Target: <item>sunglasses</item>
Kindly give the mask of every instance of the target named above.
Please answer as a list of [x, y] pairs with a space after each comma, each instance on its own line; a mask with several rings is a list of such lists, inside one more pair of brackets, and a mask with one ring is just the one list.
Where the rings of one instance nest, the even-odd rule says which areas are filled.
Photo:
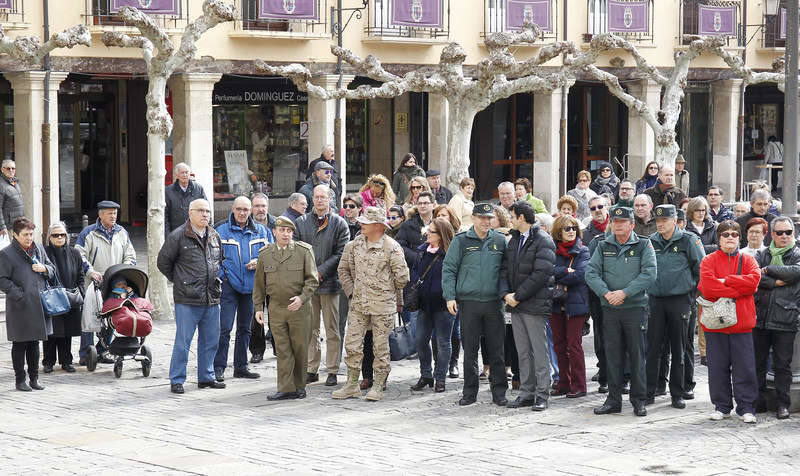
[[790, 236], [793, 234], [793, 230], [773, 230], [776, 236]]
[[571, 232], [572, 231], [576, 232], [579, 230], [579, 226], [565, 226], [564, 228], [563, 226], [563, 231], [567, 232]]
[[400, 220], [402, 218], [399, 216], [390, 216], [389, 215], [388, 220], [392, 220], [392, 221], [396, 220]]
[[381, 188], [385, 188], [386, 185], [383, 183], [381, 182], [373, 181], [372, 180], [371, 185], [375, 185], [381, 187]]
[[739, 233], [737, 232], [724, 232], [719, 235], [723, 238], [737, 238], [739, 237]]
[[601, 210], [604, 208], [604, 205], [596, 205], [598, 206], [590, 207], [591, 212], [592, 211]]
[[50, 237], [55, 238], [66, 238], [67, 234], [65, 233], [55, 233], [50, 235], [52, 236]]
[[325, 170], [325, 172], [323, 172], [327, 175], [331, 175], [332, 173], [332, 171], [330, 170]]
[[358, 208], [358, 206], [354, 204], [345, 204], [344, 203], [343, 208], [348, 209], [354, 209]]
[[421, 186], [412, 186], [408, 188], [411, 190], [423, 189], [423, 187]]

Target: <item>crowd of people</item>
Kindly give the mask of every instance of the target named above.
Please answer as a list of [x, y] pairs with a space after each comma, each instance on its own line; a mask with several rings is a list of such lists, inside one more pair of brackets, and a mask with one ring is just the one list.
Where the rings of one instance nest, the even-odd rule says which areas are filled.
[[[793, 221], [779, 212], [766, 189], [752, 191], [749, 204], [724, 205], [722, 188], [710, 186], [705, 196], [689, 197], [689, 174], [680, 156], [674, 169], [651, 161], [639, 181], [619, 180], [610, 163], [602, 162], [595, 173], [579, 171], [576, 187], [560, 198], [551, 214], [525, 177], [497, 185], [497, 202], [474, 203], [475, 180], [464, 178], [455, 194], [441, 183], [441, 172], [419, 167], [413, 154], [407, 154], [391, 178], [372, 174], [357, 193], [343, 194], [330, 145], [309, 166], [307, 181], [280, 216], [270, 215], [268, 196], [236, 197], [229, 216], [212, 225], [210, 205], [185, 164], [176, 165], [176, 182], [167, 189], [167, 237], [158, 257], [158, 268], [173, 284], [176, 330], [169, 375], [172, 393], [183, 394], [189, 348], [197, 331], [198, 388], [224, 389], [231, 334], [234, 330], [233, 378], [259, 379], [247, 364], [261, 362], [270, 341], [279, 366], [277, 391], [268, 395], [270, 401], [306, 398], [306, 385], [320, 380], [322, 340], [325, 346], [325, 386], [336, 387], [342, 360], [347, 368], [346, 382], [331, 394], [334, 399], [359, 398], [382, 400], [391, 369], [389, 339], [399, 319], [407, 325], [415, 341], [420, 377], [410, 390], [445, 392], [447, 380], [460, 377], [458, 359], [463, 348], [463, 387], [459, 406], [476, 402], [481, 380], [487, 381], [495, 405], [546, 411], [551, 397], [586, 398], [587, 376], [582, 340], [592, 323], [598, 370], [592, 377], [605, 399], [594, 414], [620, 413], [626, 393], [635, 415], [644, 416], [657, 397], [669, 394], [671, 406], [682, 410], [694, 396], [695, 334], [702, 364], [708, 366], [713, 421], [729, 417], [734, 409], [743, 422], [756, 423], [755, 413], [767, 410], [767, 369], [774, 371], [776, 417], [788, 419], [794, 337], [799, 325], [800, 258]], [[119, 204], [107, 201], [98, 204], [99, 218], [71, 244], [63, 222], [49, 227], [45, 247], [33, 242], [33, 224], [19, 207], [3, 207], [2, 224], [12, 224], [12, 243], [0, 252], [0, 287], [7, 295], [7, 326], [18, 390], [42, 389], [38, 379], [39, 341], [44, 341], [43, 372], [52, 372], [57, 360], [66, 372], [72, 372], [71, 337], [81, 335], [81, 365], [87, 348], [96, 345], [101, 363], [108, 363], [107, 343], [81, 331], [79, 308], [55, 319], [43, 314], [38, 294], [55, 277], [80, 293], [114, 264], [135, 264], [136, 256], [127, 233], [116, 221]], [[513, 402], [506, 398], [509, 383], [520, 392]], [[16, 187], [3, 162], [4, 180]]]

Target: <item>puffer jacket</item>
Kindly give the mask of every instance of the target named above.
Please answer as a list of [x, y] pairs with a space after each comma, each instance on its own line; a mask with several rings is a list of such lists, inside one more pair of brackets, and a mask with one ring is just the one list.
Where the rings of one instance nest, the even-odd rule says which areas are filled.
[[76, 241], [75, 247], [80, 253], [84, 261], [84, 271], [87, 275], [85, 283], [87, 287], [90, 280], [88, 273], [93, 272], [103, 273], [110, 267], [117, 264], [123, 264], [136, 265], [136, 253], [126, 230], [118, 224], [114, 225], [110, 233], [104, 228], [98, 218], [96, 223], [85, 228], [79, 235]]
[[4, 175], [0, 174], [0, 231], [7, 229], [11, 230], [14, 219], [25, 215], [24, 208], [24, 200], [18, 183], [14, 183]]
[[[554, 267], [554, 273], [555, 283], [567, 286], [567, 297], [562, 303], [554, 302], [552, 308], [552, 313], [560, 313], [563, 305], [565, 314], [569, 317], [587, 315], [590, 309], [589, 290], [585, 280], [585, 270], [590, 258], [589, 249], [584, 245], [579, 237], [568, 251], [569, 257], [555, 254], [556, 261]], [[568, 268], [575, 269], [572, 273], [568, 273]]]
[[422, 234], [422, 230], [424, 224], [419, 214], [412, 212], [410, 217], [404, 222], [401, 225], [395, 239], [403, 248], [406, 261], [410, 269], [413, 266], [417, 258], [417, 248], [424, 243], [425, 239]]
[[167, 236], [175, 229], [185, 223], [189, 216], [188, 212], [190, 203], [194, 200], [199, 199], [207, 199], [204, 191], [201, 185], [190, 179], [186, 191], [183, 191], [177, 181], [165, 188], [165, 236]]
[[693, 233], [699, 237], [703, 246], [705, 253], [708, 254], [712, 253], [718, 249], [718, 242], [716, 232], [717, 224], [714, 220], [706, 219], [704, 223], [703, 229], [699, 231], [692, 221], [687, 221], [686, 227], [685, 229]]
[[327, 221], [320, 227], [316, 212], [312, 210], [311, 212], [299, 217], [295, 223], [296, 227], [294, 234], [294, 240], [304, 242], [312, 246], [313, 252], [318, 272], [322, 279], [315, 294], [336, 294], [341, 287], [337, 272], [338, 267], [345, 247], [350, 240], [350, 233], [349, 228], [345, 220], [334, 212], [330, 211], [327, 216]]
[[549, 235], [540, 228], [538, 223], [534, 223], [530, 228], [528, 237], [518, 251], [521, 235], [518, 230], [510, 230], [511, 238], [505, 251], [501, 270], [500, 289], [500, 297], [510, 293], [515, 294], [515, 299], [520, 303], [512, 310], [528, 314], [543, 315], [550, 315], [552, 308], [552, 295], [554, 283], [554, 266], [556, 262], [555, 245]]
[[[772, 257], [769, 247], [756, 254], [756, 260], [760, 269], [766, 268], [766, 273], [762, 273], [757, 292], [754, 297], [757, 317], [756, 327], [762, 329], [793, 332], [800, 329], [800, 248], [794, 247], [783, 255], [784, 266], [774, 266], [770, 264]], [[774, 284], [778, 280], [784, 281], [786, 285], [781, 287]]]
[[418, 257], [413, 267], [410, 272], [410, 284], [416, 283], [425, 272], [435, 257], [439, 256], [426, 275], [422, 284], [418, 287], [418, 291], [420, 310], [430, 315], [430, 314], [443, 311], [447, 309], [442, 290], [442, 266], [445, 256], [444, 250], [440, 247], [434, 254], [427, 251], [429, 244], [425, 243], [417, 247]]
[[261, 249], [267, 245], [274, 242], [274, 238], [271, 232], [264, 226], [255, 222], [251, 215], [243, 228], [236, 221], [232, 212], [228, 220], [217, 226], [216, 230], [220, 237], [224, 259], [219, 274], [220, 278], [227, 281], [236, 292], [243, 294], [252, 294], [255, 276], [255, 270], [249, 270], [245, 267], [250, 261], [257, 258]]
[[208, 226], [205, 240], [200, 239], [193, 231], [188, 220], [168, 236], [157, 257], [157, 266], [159, 270], [173, 285], [174, 303], [201, 306], [219, 305], [221, 292], [221, 281], [219, 274], [223, 259], [221, 240], [218, 234], [212, 227]]

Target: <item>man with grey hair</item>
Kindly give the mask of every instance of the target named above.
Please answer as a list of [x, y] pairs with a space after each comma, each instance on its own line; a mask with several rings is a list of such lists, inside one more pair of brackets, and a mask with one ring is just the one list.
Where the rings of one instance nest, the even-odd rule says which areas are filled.
[[595, 196], [589, 200], [588, 204], [591, 216], [583, 232], [582, 241], [587, 247], [594, 237], [604, 235], [606, 231], [609, 221], [609, 205], [605, 196]]
[[7, 159], [2, 161], [2, 178], [0, 178], [0, 237], [9, 237], [8, 229], [12, 224], [15, 219], [25, 215], [23, 197], [16, 176], [16, 169], [14, 160]]
[[675, 173], [674, 168], [668, 165], [663, 165], [659, 171], [658, 180], [654, 186], [642, 192], [650, 197], [654, 205], [671, 204], [678, 207], [683, 199], [687, 196], [682, 190], [675, 185]]
[[304, 194], [296, 192], [289, 196], [287, 209], [281, 216], [288, 217], [294, 224], [298, 218], [304, 214], [306, 209], [308, 206], [308, 202]]
[[634, 231], [637, 235], [648, 237], [657, 231], [656, 224], [653, 218], [652, 212], [653, 208], [653, 201], [649, 195], [643, 193], [638, 195], [634, 199], [635, 226]]
[[[752, 192], [750, 198], [750, 211], [740, 216], [735, 220], [739, 225], [741, 230], [745, 230], [747, 222], [751, 219], [756, 217], [764, 219], [768, 223], [769, 229], [767, 234], [764, 238], [764, 245], [768, 246], [772, 243], [771, 230], [772, 222], [777, 216], [769, 212], [770, 202], [771, 198], [768, 191], [760, 189]], [[740, 233], [740, 248], [747, 247], [747, 238], [746, 233]]]
[[171, 231], [187, 222], [189, 215], [188, 211], [190, 203], [194, 200], [200, 198], [208, 200], [202, 186], [191, 179], [191, 167], [182, 161], [174, 166], [175, 182], [165, 188], [165, 197], [166, 201], [165, 212], [165, 236], [169, 235]]
[[276, 217], [270, 214], [269, 213], [269, 199], [267, 195], [260, 192], [256, 192], [251, 196], [252, 208], [252, 215], [254, 220], [258, 223], [264, 226], [272, 232], [274, 230]]
[[320, 157], [311, 161], [306, 171], [306, 180], [309, 180], [316, 170], [317, 164], [321, 161], [325, 161], [333, 168], [331, 172], [331, 182], [335, 185], [334, 189], [338, 191], [342, 191], [342, 182], [336, 166], [334, 151], [334, 144], [327, 144], [322, 148]]
[[513, 183], [505, 181], [499, 184], [497, 188], [498, 192], [499, 204], [507, 211], [509, 211], [511, 206], [516, 200], [515, 195], [515, 188]]

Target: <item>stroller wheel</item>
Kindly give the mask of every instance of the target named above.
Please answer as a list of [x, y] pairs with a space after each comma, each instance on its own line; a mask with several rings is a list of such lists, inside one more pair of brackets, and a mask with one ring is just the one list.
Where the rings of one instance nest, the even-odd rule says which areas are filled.
[[88, 349], [86, 360], [87, 366], [87, 371], [91, 372], [95, 371], [98, 361], [98, 355], [96, 347], [94, 345], [90, 345]]
[[140, 351], [141, 355], [145, 356], [147, 358], [141, 362], [142, 369], [142, 373], [143, 377], [149, 377], [152, 365], [152, 353], [147, 345], [142, 345]]
[[118, 359], [114, 364], [114, 369], [113, 367], [115, 378], [120, 378], [122, 374], [122, 369], [123, 363], [122, 359]]

